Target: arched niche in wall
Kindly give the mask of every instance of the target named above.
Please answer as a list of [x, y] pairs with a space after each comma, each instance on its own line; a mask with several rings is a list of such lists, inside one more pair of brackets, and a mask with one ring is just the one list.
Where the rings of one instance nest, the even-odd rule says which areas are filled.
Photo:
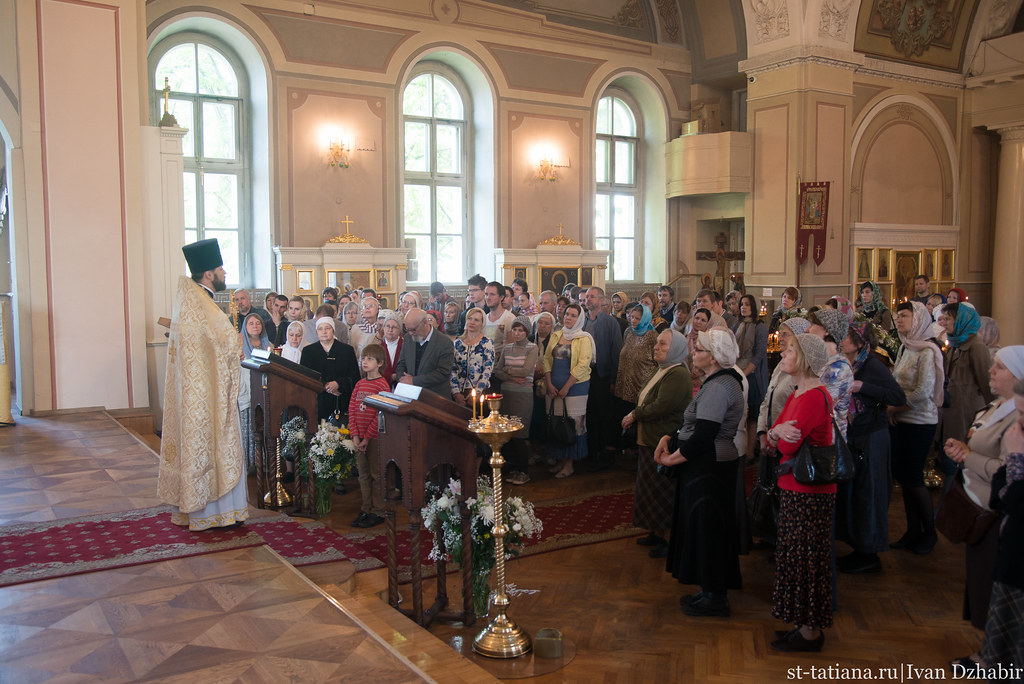
[[858, 223], [930, 225], [953, 225], [956, 221], [957, 178], [954, 171], [957, 167], [952, 136], [939, 114], [922, 101], [908, 96], [885, 97], [868, 109], [855, 130], [853, 142], [853, 164], [851, 176], [851, 222]]

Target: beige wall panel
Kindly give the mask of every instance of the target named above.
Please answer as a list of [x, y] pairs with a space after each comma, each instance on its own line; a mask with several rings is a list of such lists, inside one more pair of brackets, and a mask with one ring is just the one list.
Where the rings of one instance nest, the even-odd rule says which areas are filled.
[[804, 181], [831, 181], [828, 212], [828, 224], [826, 228], [826, 238], [835, 235], [836, 239], [827, 240], [828, 249], [824, 260], [820, 266], [815, 265], [815, 273], [821, 275], [837, 275], [842, 273], [848, 260], [847, 247], [847, 206], [845, 173], [848, 167], [847, 151], [849, 147], [847, 140], [847, 109], [846, 105], [818, 102], [816, 108], [815, 125], [815, 176]]
[[[557, 234], [557, 224], [564, 223], [564, 234], [588, 246], [589, 228], [581, 225], [584, 215], [581, 204], [582, 190], [583, 163], [589, 164], [590, 155], [583, 161], [582, 136], [582, 120], [575, 117], [556, 117], [513, 111], [508, 113], [508, 144], [505, 154], [505, 166], [507, 170], [508, 226], [501, 234], [499, 247], [514, 248], [534, 248], [539, 241]], [[557, 168], [557, 180], [553, 182], [540, 180], [537, 176], [537, 160], [542, 149], [552, 150], [556, 161], [570, 166]]]
[[896, 122], [887, 127], [872, 140], [867, 151], [863, 179], [861, 221], [869, 223], [882, 223], [938, 225], [943, 223], [943, 184], [938, 152], [927, 137], [913, 124]]
[[[288, 150], [288, 182], [292, 199], [290, 224], [282, 229], [286, 246], [320, 246], [332, 237], [346, 232], [339, 222], [347, 216], [353, 221], [351, 232], [364, 238], [377, 247], [388, 246], [385, 240], [386, 225], [384, 187], [384, 165], [387, 152], [384, 135], [385, 102], [382, 98], [309, 91], [296, 89], [289, 92]], [[348, 138], [356, 146], [360, 141], [374, 144], [375, 151], [352, 150], [350, 168], [330, 168], [327, 163], [327, 144], [332, 132]]]
[[287, 58], [292, 61], [315, 65], [362, 69], [382, 73], [386, 71], [389, 59], [403, 42], [414, 34], [409, 31], [402, 31], [371, 25], [346, 22], [319, 17], [314, 18], [292, 13], [258, 9], [257, 13], [278, 39]]
[[747, 256], [751, 265], [751, 277], [785, 274], [789, 255], [790, 218], [788, 211], [790, 204], [790, 129], [789, 124], [790, 104], [781, 104], [754, 111], [750, 128], [754, 133], [754, 174], [755, 182], [751, 205], [751, 254]]
[[497, 61], [505, 80], [510, 87], [548, 93], [555, 93], [582, 96], [586, 90], [588, 82], [594, 72], [605, 61], [582, 58], [569, 58], [555, 53], [536, 50], [515, 49], [488, 43], [482, 43], [491, 53]]
[[860, 83], [853, 83], [853, 116], [856, 117], [862, 112], [865, 106], [875, 98], [879, 94], [886, 88]]
[[703, 38], [704, 56], [706, 60], [729, 56], [737, 53], [737, 43], [734, 23], [729, 4], [720, 0], [693, 0], [700, 26], [699, 30]]
[[955, 134], [959, 130], [958, 119], [958, 112], [959, 98], [944, 96], [931, 93], [922, 93], [937, 109], [941, 114], [950, 131]]
[[[125, 258], [124, 183], [121, 155], [120, 124], [122, 116], [118, 79], [121, 69], [118, 47], [118, 15], [116, 8], [46, 0], [40, 6], [40, 53], [45, 75], [42, 80], [44, 160], [49, 299], [54, 308], [51, 313], [52, 348], [58, 351], [54, 357], [54, 392], [56, 409], [100, 405], [115, 409], [129, 405], [126, 322]], [[102, 320], [102, 334], [97, 334], [98, 316], [92, 307], [67, 305], [84, 287], [102, 295], [107, 305]]]
[[[688, 113], [690, 106], [690, 89], [692, 82], [692, 78], [689, 73], [660, 69], [661, 72], [665, 77], [671, 86], [675, 104], [678, 109]], [[677, 135], [680, 131], [673, 127], [671, 135]]]
[[0, 5], [0, 96], [8, 100], [13, 109], [18, 110], [18, 60], [17, 51], [15, 2], [11, 0], [4, 0]]
[[992, 274], [992, 237], [995, 220], [994, 210], [997, 193], [997, 168], [1000, 146], [998, 138], [991, 133], [981, 130], [972, 130], [967, 143], [970, 177], [969, 176], [970, 212], [966, 231], [962, 231], [962, 239], [960, 243], [960, 254], [966, 253], [966, 259], [960, 259], [956, 265], [957, 275], [962, 278], [968, 273], [973, 277]]

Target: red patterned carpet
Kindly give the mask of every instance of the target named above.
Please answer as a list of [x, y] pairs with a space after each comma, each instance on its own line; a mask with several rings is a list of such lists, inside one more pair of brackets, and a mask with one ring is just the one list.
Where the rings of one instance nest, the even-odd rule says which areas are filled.
[[[283, 514], [251, 519], [242, 527], [213, 529], [194, 533], [172, 524], [167, 505], [118, 513], [100, 514], [43, 523], [29, 523], [0, 527], [0, 586], [203, 554], [225, 550], [267, 544], [296, 566], [349, 559], [359, 571], [385, 566], [386, 540], [383, 526], [367, 532], [340, 535], [319, 522], [300, 522]], [[542, 539], [530, 541], [522, 555], [531, 555], [563, 548], [611, 540], [640, 533], [632, 524], [633, 492], [629, 491], [595, 494], [586, 498], [552, 502], [535, 508], [544, 528]], [[431, 534], [421, 530], [421, 548], [425, 574], [430, 575], [434, 565], [426, 558], [431, 548]], [[398, 529], [399, 559], [408, 559], [410, 531]], [[400, 569], [400, 576], [408, 577], [408, 567]]]

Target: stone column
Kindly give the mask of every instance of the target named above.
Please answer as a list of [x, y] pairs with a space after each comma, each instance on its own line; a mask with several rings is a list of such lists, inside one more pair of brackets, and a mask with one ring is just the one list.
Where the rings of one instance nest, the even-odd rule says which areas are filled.
[[1024, 343], [1024, 316], [1019, 315], [1020, 292], [1024, 291], [1024, 269], [1020, 268], [1024, 260], [1024, 125], [998, 129], [1001, 139], [1001, 146], [998, 171], [998, 188], [993, 245], [993, 262], [992, 315], [1000, 326], [1000, 342], [1003, 346]]

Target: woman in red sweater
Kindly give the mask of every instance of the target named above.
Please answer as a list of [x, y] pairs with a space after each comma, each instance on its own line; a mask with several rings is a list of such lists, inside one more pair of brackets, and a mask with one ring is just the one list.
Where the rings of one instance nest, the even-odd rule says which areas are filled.
[[[823, 628], [832, 626], [831, 530], [836, 500], [836, 485], [802, 485], [789, 473], [779, 477], [778, 484], [781, 491], [776, 552], [776, 580], [774, 590], [772, 615], [796, 626], [790, 631], [776, 631], [777, 639], [769, 644], [774, 650], [786, 652], [820, 651], [824, 642]], [[833, 444], [832, 399], [819, 379], [828, 357], [824, 342], [816, 336], [801, 333], [790, 341], [782, 352], [780, 368], [795, 379], [797, 389], [791, 394], [777, 420], [767, 434], [768, 443], [779, 450], [782, 465], [794, 457], [805, 439], [812, 445], [823, 446]]]

